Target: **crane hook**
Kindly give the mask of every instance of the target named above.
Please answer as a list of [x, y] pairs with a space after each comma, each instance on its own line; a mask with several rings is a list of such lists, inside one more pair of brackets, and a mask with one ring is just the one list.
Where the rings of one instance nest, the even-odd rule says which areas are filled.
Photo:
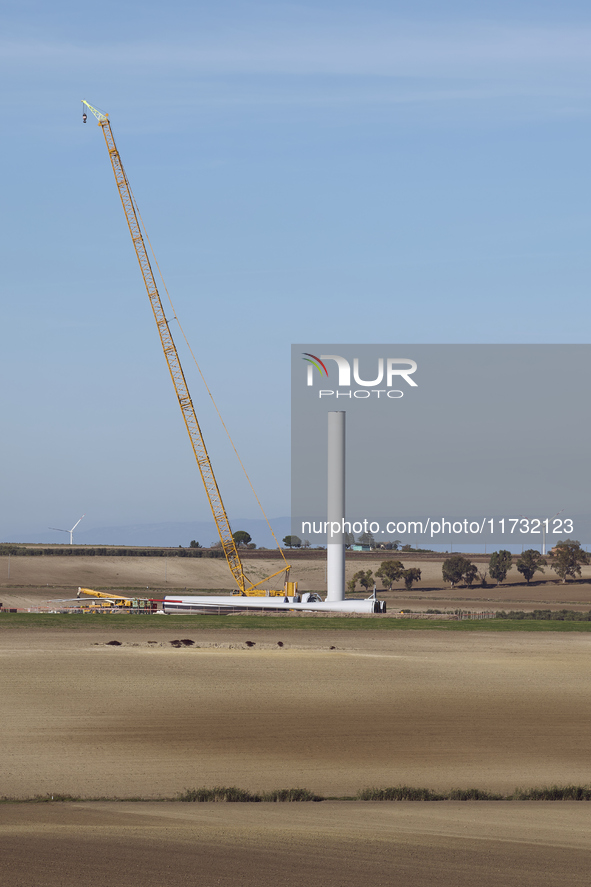
[[84, 111], [83, 113], [82, 118], [83, 119], [83, 123], [86, 123], [87, 121], [87, 115]]

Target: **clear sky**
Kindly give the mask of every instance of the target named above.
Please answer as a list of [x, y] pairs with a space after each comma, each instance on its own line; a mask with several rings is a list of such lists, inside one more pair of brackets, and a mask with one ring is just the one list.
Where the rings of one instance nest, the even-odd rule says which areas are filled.
[[[100, 130], [93, 118], [81, 125], [82, 97], [109, 113], [117, 143], [175, 306], [269, 514], [288, 515], [290, 478], [289, 346], [293, 342], [588, 342], [591, 212], [589, 168], [591, 12], [584, 2], [401, 2], [316, 0], [312, 2], [152, 2], [5, 0], [1, 16], [3, 211], [1, 218], [3, 317], [1, 539], [62, 540], [47, 526], [70, 527], [84, 511], [86, 526], [208, 519], [209, 513], [160, 349]], [[256, 509], [232, 466], [226, 445], [193, 373], [187, 374], [230, 516], [256, 516]]]

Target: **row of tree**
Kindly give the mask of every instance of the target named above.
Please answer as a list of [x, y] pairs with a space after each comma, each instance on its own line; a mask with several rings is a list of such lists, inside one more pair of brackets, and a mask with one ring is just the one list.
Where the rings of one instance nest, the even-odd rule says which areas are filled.
[[[232, 534], [236, 547], [248, 548], [250, 550], [256, 549], [256, 544], [252, 542], [252, 538], [248, 532], [239, 530]], [[189, 547], [191, 549], [203, 549], [199, 542], [195, 540], [191, 540]], [[219, 540], [211, 545], [211, 549], [218, 549], [222, 548], [221, 542]]]
[[[461, 582], [468, 586], [472, 585], [478, 575], [482, 585], [486, 587], [488, 575], [499, 584], [505, 580], [513, 565], [513, 556], [508, 550], [499, 550], [491, 555], [488, 566], [488, 571], [479, 571], [477, 566], [461, 555], [453, 555], [445, 560], [442, 567], [443, 579], [450, 582], [451, 587]], [[557, 543], [550, 555], [550, 568], [566, 583], [568, 577], [573, 579], [581, 575], [581, 565], [589, 564], [590, 560], [589, 554], [583, 549], [579, 541], [568, 539]], [[518, 558], [515, 565], [528, 584], [537, 572], [544, 573], [544, 568], [548, 563], [538, 550], [530, 549], [523, 552]]]
[[[367, 532], [362, 533], [356, 541], [354, 534], [345, 532], [343, 536], [345, 547], [348, 549], [357, 542], [358, 544], [369, 545], [372, 549], [378, 547], [375, 538], [371, 533]], [[309, 540], [302, 540], [296, 535], [288, 535], [282, 539], [284, 546], [291, 548], [310, 548], [310, 544]], [[412, 551], [412, 545], [403, 545], [399, 539], [394, 541], [383, 543], [379, 547], [386, 550], [391, 550]], [[419, 551], [422, 549], [414, 549]]]
[[359, 570], [354, 575], [347, 583], [347, 588], [349, 592], [354, 592], [356, 587], [357, 581], [366, 590], [374, 586], [376, 579], [380, 579], [383, 586], [388, 589], [392, 588], [393, 583], [402, 579], [406, 588], [410, 590], [414, 582], [420, 580], [421, 576], [421, 569], [414, 567], [405, 569], [403, 564], [399, 561], [395, 560], [389, 560], [381, 563], [380, 567], [375, 574], [375, 579], [371, 570]]
[[224, 557], [224, 553], [221, 549], [203, 549], [199, 546], [187, 548], [180, 546], [176, 548], [148, 548], [115, 546], [111, 547], [101, 546], [85, 546], [81, 547], [66, 545], [62, 547], [48, 547], [7, 544], [0, 544], [0, 556], [10, 555], [32, 557], [36, 556], [71, 557], [79, 556], [146, 557], [181, 557], [214, 558]]
[[[488, 570], [480, 571], [477, 566], [461, 555], [452, 555], [444, 560], [442, 569], [443, 579], [453, 587], [461, 582], [470, 587], [479, 577], [481, 585], [486, 588], [488, 576], [499, 584], [503, 582], [513, 566], [513, 555], [508, 550], [500, 550], [491, 554], [488, 565]], [[378, 579], [384, 588], [390, 590], [395, 582], [403, 580], [406, 588], [410, 590], [414, 582], [421, 580], [421, 569], [414, 567], [406, 569], [400, 560], [386, 560], [381, 563], [374, 575], [371, 570], [358, 570], [347, 583], [348, 592], [354, 592], [358, 582], [366, 590], [373, 587]], [[590, 564], [590, 556], [583, 549], [578, 541], [569, 539], [557, 543], [550, 556], [550, 566], [564, 582], [581, 574], [581, 565]], [[538, 572], [544, 573], [544, 567], [549, 563], [538, 550], [530, 549], [523, 552], [517, 559], [515, 565], [528, 584]]]

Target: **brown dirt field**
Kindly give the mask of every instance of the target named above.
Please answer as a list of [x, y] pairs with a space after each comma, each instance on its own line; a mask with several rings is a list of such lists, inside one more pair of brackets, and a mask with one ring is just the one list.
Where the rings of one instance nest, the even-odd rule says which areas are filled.
[[[254, 791], [299, 786], [328, 795], [353, 795], [362, 787], [406, 784], [442, 789], [473, 786], [510, 793], [518, 785], [589, 783], [591, 770], [591, 636], [584, 634], [529, 634], [404, 632], [372, 633], [226, 630], [186, 632], [197, 646], [177, 649], [170, 646], [171, 630], [144, 622], [145, 628], [109, 634], [101, 629], [55, 632], [25, 629], [0, 631], [0, 752], [2, 763], [0, 795], [20, 797], [55, 792], [84, 796], [171, 796], [189, 786], [237, 785]], [[124, 643], [117, 647], [105, 645], [113, 636]]]
[[[184, 631], [196, 646], [171, 648], [174, 633], [150, 620], [126, 631], [0, 629], [0, 795], [18, 797], [57, 792], [85, 796], [172, 796], [188, 787], [234, 784], [252, 790], [302, 786], [329, 795], [353, 794], [362, 787], [406, 784], [443, 789], [474, 786], [508, 793], [517, 787], [590, 782], [591, 636], [584, 634], [381, 632], [206, 630]], [[0, 881], [4, 887], [114, 887], [160, 887], [164, 884], [270, 887], [277, 884], [340, 887], [403, 885], [451, 887], [555, 887], [588, 885], [591, 842], [591, 804], [568, 802], [437, 802], [427, 803], [215, 804], [78, 802], [74, 803], [0, 804]], [[114, 636], [124, 643], [119, 648], [106, 645]]]
[[133, 887], [160, 887], [167, 884], [232, 887], [271, 887], [277, 885], [317, 887], [390, 887], [395, 884], [416, 887], [563, 887], [586, 887], [590, 880], [588, 870], [591, 826], [589, 805], [572, 803], [458, 802], [377, 804], [371, 803], [329, 803], [293, 805], [209, 804], [83, 804], [5, 805], [0, 808], [0, 863], [3, 887], [111, 887], [120, 883]]
[[[4, 555], [0, 560], [0, 601], [7, 607], [34, 607], [48, 599], [72, 597], [79, 585], [115, 591], [131, 588], [163, 592], [188, 589], [197, 593], [202, 589], [231, 590], [230, 576], [225, 560], [217, 559], [161, 558], [131, 557], [58, 557], [11, 557], [8, 578], [8, 558]], [[389, 612], [408, 607], [414, 610], [459, 608], [468, 609], [504, 609], [569, 608], [583, 610], [591, 610], [591, 566], [582, 567], [582, 581], [561, 583], [550, 568], [528, 587], [514, 566], [505, 583], [499, 586], [451, 589], [443, 583], [441, 573], [442, 560], [406, 558], [402, 555], [405, 567], [418, 566], [422, 572], [422, 579], [409, 593], [399, 582], [392, 592], [379, 591], [379, 597], [387, 601]], [[326, 591], [326, 566], [324, 560], [316, 558], [305, 559], [299, 558], [292, 568], [292, 579], [298, 579], [300, 590]], [[246, 573], [256, 581], [282, 568], [282, 561], [250, 558], [245, 563]], [[376, 571], [390, 553], [382, 553], [374, 559], [348, 559], [346, 572], [347, 580], [359, 569]], [[280, 577], [262, 587], [277, 587]], [[358, 588], [356, 596], [368, 596], [364, 589]]]

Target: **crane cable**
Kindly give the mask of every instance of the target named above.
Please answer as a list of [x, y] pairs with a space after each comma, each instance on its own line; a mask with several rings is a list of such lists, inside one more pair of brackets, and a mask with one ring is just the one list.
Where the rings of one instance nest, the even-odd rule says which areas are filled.
[[289, 572], [289, 565], [276, 537], [272, 527], [257, 494], [219, 409], [197, 360], [178, 317], [164, 279], [136, 200], [128, 181], [129, 191], [152, 255], [169, 302], [172, 310], [173, 316], [176, 321], [203, 383], [232, 447], [262, 514], [274, 540], [281, 557]]

